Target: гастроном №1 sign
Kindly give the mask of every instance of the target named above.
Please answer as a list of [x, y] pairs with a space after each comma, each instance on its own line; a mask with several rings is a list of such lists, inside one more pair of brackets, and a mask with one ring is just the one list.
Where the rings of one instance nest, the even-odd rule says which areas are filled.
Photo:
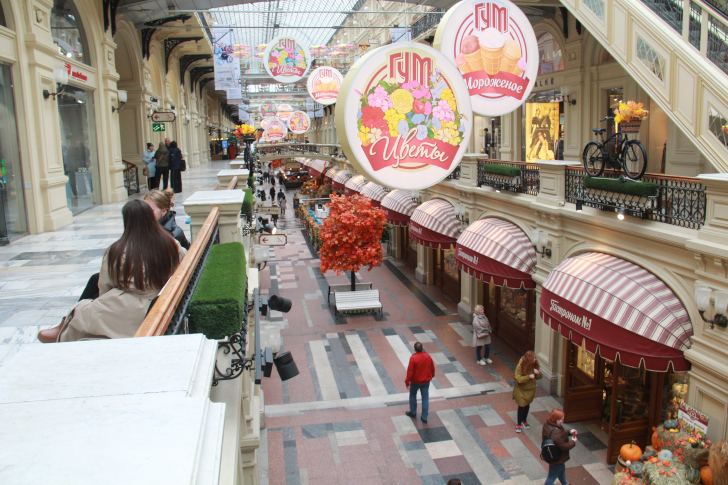
[[315, 102], [325, 105], [330, 105], [336, 102], [337, 98], [343, 79], [342, 74], [337, 70], [331, 67], [326, 66], [315, 69], [310, 75], [307, 80], [307, 89], [309, 94]]
[[467, 147], [472, 131], [472, 114], [469, 95], [463, 79], [454, 64], [438, 51], [418, 43], [397, 43], [382, 47], [369, 53], [354, 64], [346, 75], [336, 103], [336, 125], [342, 147], [354, 167], [372, 181], [393, 188], [413, 190], [429, 187], [441, 181], [456, 168]]
[[264, 63], [267, 73], [277, 81], [283, 83], [293, 83], [301, 80], [310, 67], [312, 61], [311, 57], [310, 50], [300, 42], [297, 38], [290, 36], [279, 36], [268, 43], [263, 56]]
[[472, 108], [475, 113], [487, 116], [499, 116], [513, 111], [525, 101], [533, 88], [538, 73], [539, 57], [537, 40], [531, 24], [521, 10], [508, 0], [465, 0], [453, 6], [442, 19], [437, 29], [433, 46], [455, 62], [467, 85], [471, 96]]

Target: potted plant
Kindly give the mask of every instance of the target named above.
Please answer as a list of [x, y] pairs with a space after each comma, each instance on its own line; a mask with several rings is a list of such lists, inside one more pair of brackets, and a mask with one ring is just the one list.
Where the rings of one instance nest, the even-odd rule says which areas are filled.
[[624, 133], [634, 134], [639, 132], [642, 120], [646, 119], [650, 112], [644, 109], [643, 103], [637, 103], [633, 101], [629, 101], [626, 103], [620, 102], [618, 109], [614, 110], [615, 117], [614, 121], [619, 124], [620, 130]]

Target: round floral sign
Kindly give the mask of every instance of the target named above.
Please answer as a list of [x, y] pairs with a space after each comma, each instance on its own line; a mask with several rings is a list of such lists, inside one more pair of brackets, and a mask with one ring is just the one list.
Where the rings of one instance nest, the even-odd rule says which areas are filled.
[[309, 117], [306, 112], [298, 110], [293, 111], [288, 121], [288, 125], [291, 132], [295, 134], [302, 134], [308, 131], [310, 125], [310, 121]]
[[513, 111], [525, 102], [534, 86], [538, 72], [539, 60], [538, 42], [530, 22], [522, 11], [508, 0], [475, 1], [467, 0], [454, 5], [441, 20], [435, 35], [434, 47], [453, 60], [468, 86], [474, 112], [488, 116], [499, 116]]
[[263, 118], [260, 123], [260, 127], [265, 130], [266, 126], [267, 128], [268, 122], [273, 118]]
[[472, 114], [468, 92], [463, 80], [453, 63], [438, 51], [418, 43], [397, 43], [382, 47], [364, 56], [351, 67], [345, 79], [336, 104], [336, 125], [342, 146], [349, 159], [358, 171], [377, 183], [394, 188], [414, 190], [429, 187], [442, 180], [456, 168], [467, 147], [472, 132]]
[[336, 102], [340, 87], [343, 81], [343, 76], [338, 70], [332, 67], [325, 66], [315, 69], [309, 76], [307, 82], [307, 90], [311, 97], [318, 103], [325, 105], [330, 105]]
[[277, 108], [274, 102], [270, 101], [264, 101], [260, 108], [260, 113], [264, 118], [271, 117], [275, 117], [277, 114]]
[[293, 110], [292, 106], [289, 104], [280, 104], [282, 105], [278, 105], [278, 110], [277, 117], [283, 121], [287, 121], [290, 117]]
[[274, 118], [269, 120], [265, 128], [264, 136], [267, 136], [270, 141], [279, 141], [283, 139], [287, 134], [287, 128], [284, 122], [277, 118]]
[[310, 67], [312, 60], [309, 49], [302, 44], [297, 38], [290, 36], [279, 36], [269, 42], [263, 55], [264, 64], [267, 73], [277, 81], [283, 83], [293, 83], [302, 79]]

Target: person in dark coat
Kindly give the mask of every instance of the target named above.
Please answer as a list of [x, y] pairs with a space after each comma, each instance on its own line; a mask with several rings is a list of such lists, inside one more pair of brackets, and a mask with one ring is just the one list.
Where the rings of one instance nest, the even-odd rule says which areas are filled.
[[154, 158], [157, 162], [156, 168], [157, 180], [157, 188], [161, 185], [162, 189], [166, 189], [168, 187], [169, 177], [169, 173], [170, 153], [168, 147], [170, 144], [170, 139], [166, 137], [165, 141], [160, 143], [158, 150], [154, 153]]
[[169, 146], [170, 155], [170, 185], [172, 188], [174, 193], [178, 193], [182, 192], [182, 181], [181, 177], [182, 161], [182, 153], [178, 146], [176, 141], [172, 141]]
[[286, 198], [286, 197], [284, 193], [282, 187], [278, 192], [277, 196], [277, 200], [281, 208], [281, 214], [285, 216]]
[[171, 210], [174, 206], [174, 193], [172, 189], [168, 188], [163, 191], [153, 190], [146, 194], [144, 201], [151, 207], [160, 225], [173, 236], [184, 249], [189, 249], [190, 245], [182, 229], [177, 225], [175, 220], [176, 212]]
[[547, 438], [552, 439], [561, 452], [561, 459], [549, 464], [549, 471], [544, 485], [553, 485], [558, 477], [561, 485], [569, 485], [565, 473], [565, 464], [570, 458], [569, 450], [573, 448], [576, 444], [577, 440], [576, 434], [571, 435], [562, 426], [565, 416], [563, 411], [559, 409], [555, 409], [551, 411], [549, 418], [542, 428], [542, 441]]
[[271, 187], [269, 191], [271, 200], [274, 201], [275, 199], [276, 194], [275, 189], [274, 187]]

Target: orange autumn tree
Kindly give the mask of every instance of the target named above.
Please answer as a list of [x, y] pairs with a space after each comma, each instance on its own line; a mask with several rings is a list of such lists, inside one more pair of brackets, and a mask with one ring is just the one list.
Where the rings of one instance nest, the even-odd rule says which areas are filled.
[[319, 252], [321, 263], [320, 270], [324, 273], [329, 270], [335, 271], [337, 276], [346, 271], [351, 271], [351, 291], [355, 291], [355, 274], [362, 266], [368, 266], [368, 270], [381, 263], [383, 258], [383, 251], [380, 242], [386, 218], [384, 212], [380, 209], [372, 206], [370, 199], [359, 195], [349, 197], [332, 194], [329, 206], [329, 215], [324, 221], [323, 226], [319, 234], [323, 244]]

